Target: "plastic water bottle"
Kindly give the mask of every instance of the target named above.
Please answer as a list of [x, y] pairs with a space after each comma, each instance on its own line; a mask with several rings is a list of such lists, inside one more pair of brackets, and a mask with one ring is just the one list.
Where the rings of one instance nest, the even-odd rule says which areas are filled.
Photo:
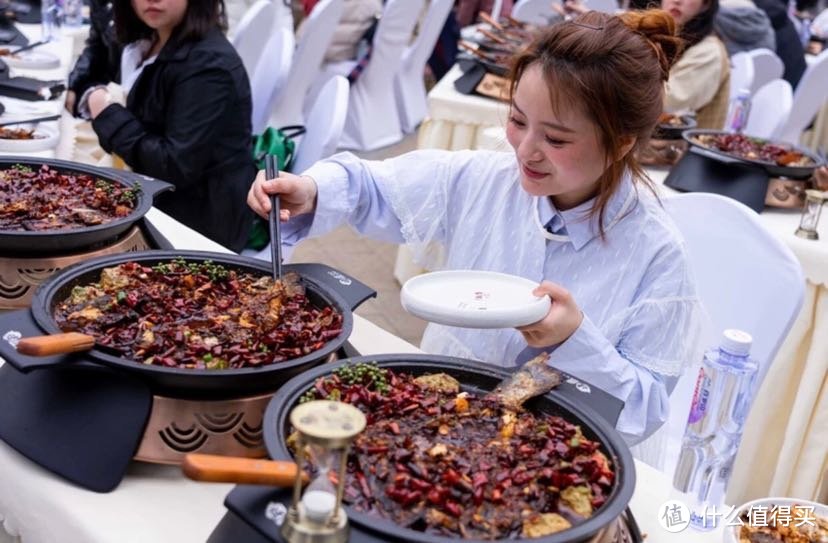
[[726, 130], [735, 133], [741, 133], [747, 123], [750, 111], [751, 103], [751, 94], [749, 89], [744, 88], [739, 90], [737, 96], [731, 101], [727, 115]]
[[60, 37], [61, 27], [64, 21], [63, 0], [42, 0], [41, 4], [42, 26], [42, 40], [57, 41]]
[[691, 526], [701, 529], [713, 529], [721, 519], [711, 515], [715, 506], [720, 514], [727, 484], [752, 400], [758, 364], [748, 356], [753, 339], [748, 333], [733, 329], [724, 330], [720, 346], [706, 352], [698, 375], [691, 408], [673, 483], [674, 487], [691, 495], [694, 502], [689, 504], [691, 511]]
[[78, 27], [82, 25], [84, 20], [83, 9], [84, 7], [83, 0], [64, 0], [64, 21], [67, 26]]

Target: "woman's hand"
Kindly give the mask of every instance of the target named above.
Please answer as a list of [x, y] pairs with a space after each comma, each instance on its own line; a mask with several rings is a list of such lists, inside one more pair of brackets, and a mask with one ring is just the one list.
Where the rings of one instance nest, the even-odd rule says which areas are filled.
[[66, 92], [65, 105], [65, 109], [74, 115], [74, 107], [76, 102], [77, 96], [75, 92], [71, 90]]
[[546, 316], [538, 322], [518, 328], [530, 347], [541, 348], [557, 345], [567, 340], [579, 327], [583, 319], [583, 314], [568, 291], [559, 285], [545, 280], [532, 293], [537, 296], [550, 295], [552, 302], [550, 309]]
[[283, 222], [289, 220], [291, 216], [299, 215], [314, 212], [316, 206], [317, 190], [315, 181], [310, 176], [299, 176], [289, 173], [280, 171], [277, 178], [272, 180], [266, 180], [264, 170], [259, 172], [248, 194], [247, 203], [258, 215], [267, 218], [271, 208], [270, 195], [280, 194], [280, 218]]
[[90, 114], [93, 120], [112, 102], [112, 98], [106, 89], [102, 87], [95, 90], [88, 96], [88, 105]]

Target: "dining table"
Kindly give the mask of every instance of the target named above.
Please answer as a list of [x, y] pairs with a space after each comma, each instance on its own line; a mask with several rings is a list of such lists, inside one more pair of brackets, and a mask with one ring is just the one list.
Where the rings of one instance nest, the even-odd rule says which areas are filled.
[[[0, 440], [0, 543], [128, 543], [135, 542], [172, 543], [205, 542], [225, 513], [224, 500], [233, 484], [196, 482], [185, 477], [178, 466], [133, 461], [119, 486], [109, 493], [97, 493], [70, 483], [31, 461]], [[714, 543], [721, 542], [723, 526], [710, 531], [685, 530], [671, 534], [662, 527], [665, 504], [672, 500], [687, 504], [691, 499], [675, 489], [664, 474], [643, 463], [635, 461], [636, 484], [630, 507], [642, 532], [650, 534], [648, 541], [660, 541], [669, 536], [669, 542]], [[348, 342], [363, 355], [394, 353], [421, 353], [420, 349], [384, 330], [358, 315], [354, 315], [354, 327]], [[178, 249], [230, 253], [228, 250], [153, 208], [146, 216], [147, 220]]]
[[[97, 493], [69, 482], [37, 464], [0, 440], [0, 543], [128, 543], [133, 542], [174, 543], [205, 542], [227, 511], [224, 505], [225, 496], [233, 489], [233, 484], [196, 482], [185, 477], [179, 466], [133, 461], [119, 485], [112, 492]], [[723, 527], [708, 531], [685, 530], [671, 534], [662, 527], [668, 505], [675, 500], [690, 504], [690, 498], [673, 488], [669, 477], [645, 464], [635, 461], [636, 484], [630, 507], [643, 533], [649, 534], [648, 541], [659, 541], [669, 535], [669, 541], [695, 543], [721, 542]], [[422, 353], [419, 348], [384, 330], [359, 315], [354, 315], [354, 327], [348, 342], [361, 354]], [[231, 253], [227, 249], [180, 223], [156, 208], [151, 208], [145, 219], [177, 249]], [[51, 51], [65, 49], [60, 70], [51, 73], [49, 77], [66, 77], [72, 56], [65, 52], [78, 46], [71, 41], [84, 35], [77, 31], [65, 37], [61, 44], [47, 44]], [[60, 149], [71, 149], [77, 136], [74, 123], [61, 123], [61, 140], [57, 152], [27, 154], [32, 157], [60, 157]], [[38, 29], [27, 25], [30, 36], [36, 38]], [[55, 111], [63, 104], [47, 104]]]
[[[828, 503], [828, 221], [824, 212], [818, 228], [819, 240], [806, 239], [795, 235], [801, 216], [801, 210], [766, 207], [759, 215], [761, 224], [792, 251], [801, 265], [806, 284], [803, 306], [767, 374], [749, 415], [729, 487], [728, 502], [739, 503], [767, 496], [788, 496]], [[464, 74], [459, 65], [455, 65], [428, 93], [428, 115], [421, 125], [417, 135], [417, 148], [456, 150], [469, 149], [510, 150], [505, 138], [505, 126], [508, 116], [508, 103], [481, 95], [460, 93], [453, 84]], [[425, 270], [413, 261], [410, 251], [403, 245], [398, 252], [394, 273], [400, 284]], [[670, 170], [665, 167], [649, 167], [644, 170], [655, 183], [660, 195], [665, 196], [678, 193], [663, 184]]]

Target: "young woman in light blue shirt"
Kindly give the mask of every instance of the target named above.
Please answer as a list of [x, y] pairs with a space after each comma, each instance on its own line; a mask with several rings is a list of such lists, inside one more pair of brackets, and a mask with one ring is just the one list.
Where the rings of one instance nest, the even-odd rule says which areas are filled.
[[694, 351], [701, 311], [681, 238], [654, 196], [633, 151], [646, 142], [662, 110], [663, 84], [680, 46], [673, 20], [666, 12], [654, 10], [613, 16], [593, 11], [550, 28], [515, 60], [507, 138], [515, 152], [465, 151], [418, 151], [380, 162], [365, 161], [345, 153], [320, 162], [300, 176], [283, 173], [268, 182], [260, 172], [247, 198], [251, 208], [264, 217], [270, 209], [268, 194], [280, 193], [286, 243], [323, 234], [346, 222], [372, 238], [424, 247], [437, 241], [445, 248], [445, 268], [489, 270], [532, 278], [540, 284], [534, 293], [552, 297], [551, 309], [543, 320], [520, 329], [472, 330], [429, 324], [420, 347], [429, 352], [476, 359], [501, 366], [517, 365], [541, 350], [551, 353], [549, 364], [602, 388], [626, 402], [616, 428], [633, 444], [657, 429], [668, 418], [668, 394]]

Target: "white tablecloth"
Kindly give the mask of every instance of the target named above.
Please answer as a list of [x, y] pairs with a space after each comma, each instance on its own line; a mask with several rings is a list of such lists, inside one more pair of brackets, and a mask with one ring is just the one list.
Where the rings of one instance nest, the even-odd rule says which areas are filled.
[[[63, 107], [64, 95], [54, 100], [33, 102], [4, 97], [0, 97], [6, 109], [0, 120], [19, 119], [58, 114], [63, 114], [61, 119], [42, 124], [59, 130], [62, 136], [56, 148], [32, 153], [2, 153], [49, 158], [70, 158], [75, 122]], [[76, 42], [83, 41], [84, 29], [67, 28], [61, 35], [60, 40], [38, 46], [37, 50], [54, 54], [60, 59], [60, 67], [48, 69], [32, 69], [10, 68], [10, 76], [24, 76], [44, 80], [66, 80], [75, 57], [74, 50]], [[17, 27], [32, 43], [41, 39], [41, 25], [17, 25]]]
[[[134, 463], [121, 485], [112, 493], [100, 494], [81, 489], [62, 480], [24, 458], [4, 443], [0, 443], [0, 543], [18, 542], [31, 543], [130, 543], [173, 543], [204, 542], [224, 514], [223, 499], [233, 485], [216, 483], [197, 483], [184, 478], [177, 467]], [[669, 534], [660, 527], [658, 517], [660, 507], [667, 499], [684, 499], [662, 474], [636, 461], [637, 483], [631, 508], [643, 531], [650, 534], [650, 541], [657, 542], [669, 536], [671, 542], [710, 543], [721, 541], [721, 528], [707, 534], [688, 530], [678, 534]], [[415, 347], [355, 315], [351, 344], [363, 354], [419, 352]], [[154, 208], [146, 217], [178, 248], [228, 252], [222, 247], [175, 221]]]
[[[801, 215], [798, 211], [769, 208], [759, 215], [763, 225], [790, 248], [801, 263], [806, 280], [806, 296], [801, 312], [769, 371], [752, 409], [731, 481], [728, 496], [730, 502], [739, 503], [765, 496], [787, 496], [828, 502], [828, 211], [824, 211], [819, 227], [820, 238], [817, 242], [794, 236]], [[429, 117], [421, 126], [418, 138], [419, 148], [460, 149], [491, 148], [508, 149], [501, 132], [491, 128], [504, 127], [508, 114], [507, 104], [483, 97], [464, 95], [455, 90], [453, 83], [462, 73], [456, 65], [429, 93]], [[394, 273], [401, 283], [422, 270], [412, 262], [407, 249], [401, 248]], [[649, 174], [665, 193], [673, 192], [662, 185], [667, 173], [665, 169], [648, 169]]]

